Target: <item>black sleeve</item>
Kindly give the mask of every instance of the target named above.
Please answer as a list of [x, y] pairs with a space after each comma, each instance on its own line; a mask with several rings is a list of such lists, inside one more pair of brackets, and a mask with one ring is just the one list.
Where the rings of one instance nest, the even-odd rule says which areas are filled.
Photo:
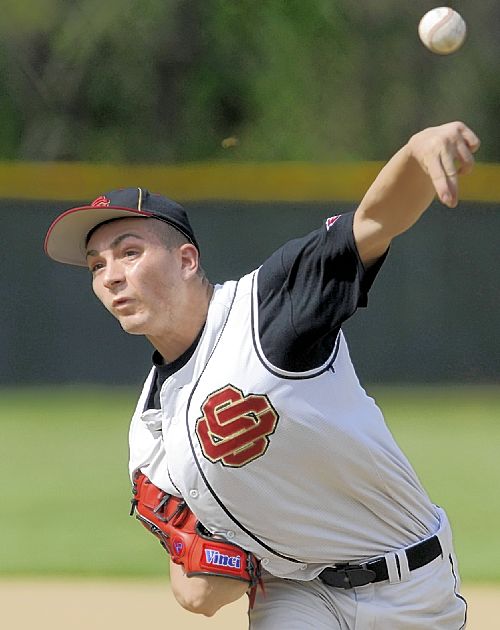
[[353, 234], [353, 212], [328, 219], [325, 225], [304, 237], [288, 242], [267, 259], [258, 272], [259, 335], [264, 356], [275, 366], [295, 373], [316, 368], [324, 364], [332, 352], [341, 324], [353, 314], [357, 308], [366, 306], [368, 292], [383, 262], [385, 255], [366, 270], [359, 257]]

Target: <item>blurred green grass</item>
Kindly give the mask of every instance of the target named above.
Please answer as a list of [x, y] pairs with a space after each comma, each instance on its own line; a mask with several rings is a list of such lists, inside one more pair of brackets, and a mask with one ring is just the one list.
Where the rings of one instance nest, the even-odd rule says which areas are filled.
[[[15, 576], [51, 575], [156, 577], [167, 574], [167, 558], [157, 542], [133, 519], [128, 517], [130, 490], [127, 472], [129, 418], [134, 408], [136, 392], [125, 388], [100, 389], [94, 388], [23, 389], [0, 389], [0, 471], [2, 479], [0, 531], [0, 575]], [[463, 579], [469, 581], [500, 581], [500, 567], [492, 560], [499, 552], [500, 493], [500, 387], [392, 388], [371, 388], [394, 435], [413, 465], [432, 499], [446, 509], [452, 523]]]

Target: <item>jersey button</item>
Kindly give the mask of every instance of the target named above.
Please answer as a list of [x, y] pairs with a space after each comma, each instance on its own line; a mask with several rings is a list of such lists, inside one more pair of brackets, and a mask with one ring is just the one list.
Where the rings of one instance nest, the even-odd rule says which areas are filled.
[[195, 489], [191, 489], [189, 492], [190, 497], [194, 498], [198, 498], [199, 494], [199, 492]]
[[231, 530], [228, 530], [226, 533], [227, 538], [230, 539], [234, 539], [235, 537], [235, 532]]
[[307, 564], [301, 564], [299, 568], [300, 570], [304, 570], [307, 569]]
[[267, 558], [263, 558], [261, 561], [261, 565], [264, 566], [268, 566], [269, 562], [269, 559]]

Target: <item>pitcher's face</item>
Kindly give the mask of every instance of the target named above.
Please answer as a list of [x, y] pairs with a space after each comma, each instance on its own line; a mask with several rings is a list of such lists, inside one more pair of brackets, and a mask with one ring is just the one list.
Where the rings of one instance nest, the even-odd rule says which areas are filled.
[[92, 279], [93, 291], [106, 308], [116, 317], [125, 331], [134, 334], [153, 336], [163, 333], [168, 326], [173, 324], [178, 316], [176, 310], [183, 287], [182, 261], [179, 248], [168, 250], [154, 231], [154, 220], [133, 218], [125, 218], [102, 225], [92, 234], [87, 247], [87, 260]]

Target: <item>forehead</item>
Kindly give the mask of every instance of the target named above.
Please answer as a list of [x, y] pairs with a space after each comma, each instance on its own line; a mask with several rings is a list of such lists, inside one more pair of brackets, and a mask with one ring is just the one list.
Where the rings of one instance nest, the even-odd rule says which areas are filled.
[[113, 240], [124, 234], [134, 234], [145, 240], [151, 240], [155, 237], [150, 218], [136, 217], [126, 218], [121, 218], [106, 222], [98, 226], [92, 231], [86, 247], [87, 251], [93, 249], [101, 249], [106, 246], [111, 244]]

